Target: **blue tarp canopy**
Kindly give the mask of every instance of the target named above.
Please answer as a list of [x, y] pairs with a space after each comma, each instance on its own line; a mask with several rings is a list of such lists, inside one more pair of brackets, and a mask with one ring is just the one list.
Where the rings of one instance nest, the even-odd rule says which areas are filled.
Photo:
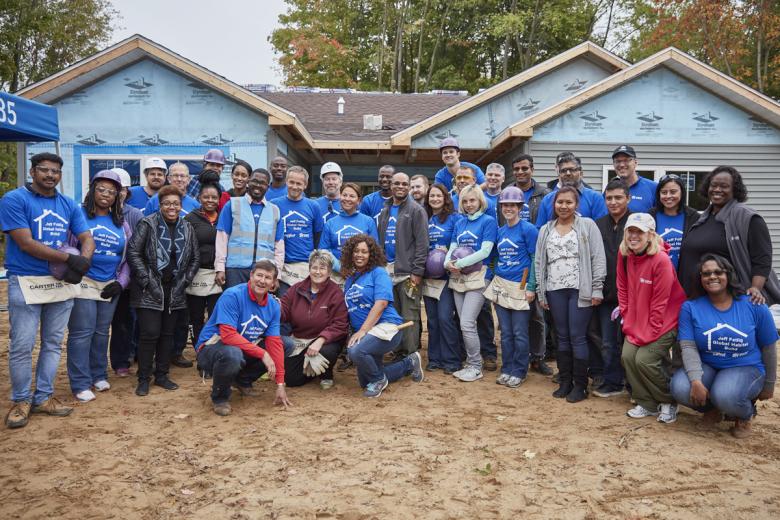
[[0, 141], [25, 142], [58, 141], [59, 136], [57, 108], [0, 91]]

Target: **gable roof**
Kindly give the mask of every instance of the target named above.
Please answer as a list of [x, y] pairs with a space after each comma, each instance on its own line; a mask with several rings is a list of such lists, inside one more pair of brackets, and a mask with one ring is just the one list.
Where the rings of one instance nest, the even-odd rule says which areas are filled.
[[295, 114], [245, 89], [239, 85], [209, 70], [141, 35], [135, 34], [44, 79], [23, 88], [17, 94], [26, 98], [50, 104], [90, 85], [105, 77], [144, 59], [151, 59], [166, 66], [211, 88], [223, 95], [254, 110], [268, 115], [270, 126], [286, 126], [296, 132], [311, 145], [311, 136], [298, 119]]
[[617, 72], [629, 67], [629, 63], [590, 41], [586, 41], [558, 55], [521, 72], [454, 105], [431, 116], [420, 122], [392, 135], [391, 141], [394, 146], [409, 146], [413, 138], [441, 124], [494, 99], [514, 89], [575, 59], [582, 57], [600, 65], [611, 72]]
[[495, 148], [514, 138], [532, 138], [534, 128], [550, 121], [588, 102], [612, 91], [646, 73], [661, 67], [666, 67], [695, 84], [745, 111], [753, 114], [777, 127], [780, 127], [780, 104], [766, 96], [708, 65], [673, 47], [669, 47], [593, 85], [574, 96], [511, 125], [491, 141], [491, 148]]

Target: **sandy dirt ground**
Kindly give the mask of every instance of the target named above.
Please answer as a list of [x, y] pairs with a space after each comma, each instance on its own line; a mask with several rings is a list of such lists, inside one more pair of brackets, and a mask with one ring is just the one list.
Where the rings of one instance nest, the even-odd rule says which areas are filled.
[[[440, 372], [429, 373], [421, 385], [407, 379], [391, 385], [378, 400], [362, 398], [353, 371], [338, 375], [334, 389], [323, 393], [317, 384], [288, 391], [295, 408], [285, 411], [272, 407], [273, 384], [259, 383], [263, 396], [253, 399], [232, 396], [234, 415], [220, 419], [210, 411], [209, 392], [193, 369], [173, 368], [172, 377], [182, 388], [171, 393], [154, 386], [148, 398], [135, 397], [133, 378], [111, 379], [112, 389], [91, 403], [79, 404], [70, 396], [63, 357], [57, 382], [57, 395], [77, 408], [69, 418], [33, 415], [28, 427], [14, 431], [0, 428], [0, 518], [204, 518], [293, 518], [300, 519], [443, 518], [780, 518], [780, 400], [761, 403], [752, 438], [739, 442], [730, 436], [726, 424], [703, 426], [695, 412], [682, 412], [676, 424], [666, 426], [651, 419], [627, 419], [628, 398], [590, 399], [574, 405], [550, 397], [555, 385], [548, 379], [534, 374], [519, 390], [498, 387], [493, 373], [476, 383], [462, 383]], [[8, 396], [7, 313], [0, 313], [0, 387]]]

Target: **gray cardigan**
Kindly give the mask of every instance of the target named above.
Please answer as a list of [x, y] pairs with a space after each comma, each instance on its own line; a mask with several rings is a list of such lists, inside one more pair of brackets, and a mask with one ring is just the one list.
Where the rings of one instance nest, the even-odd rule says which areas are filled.
[[[586, 217], [575, 216], [573, 227], [578, 237], [579, 277], [579, 288], [578, 307], [588, 307], [592, 305], [591, 298], [603, 299], [603, 287], [606, 274], [606, 258], [601, 233], [593, 220]], [[546, 242], [558, 219], [547, 222], [540, 230], [536, 246], [535, 261], [537, 285], [537, 295], [540, 303], [546, 304], [546, 289], [548, 272]]]

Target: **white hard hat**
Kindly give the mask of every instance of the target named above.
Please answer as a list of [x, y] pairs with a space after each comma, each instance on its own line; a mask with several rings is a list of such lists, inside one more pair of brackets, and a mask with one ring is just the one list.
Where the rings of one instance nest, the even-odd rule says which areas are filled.
[[128, 187], [132, 186], [132, 182], [129, 173], [125, 170], [121, 168], [112, 168], [111, 170], [119, 175], [122, 187]]
[[327, 162], [322, 165], [320, 172], [320, 179], [322, 179], [326, 173], [338, 173], [339, 177], [343, 177], [343, 173], [340, 166], [334, 162]]
[[145, 171], [151, 168], [157, 168], [162, 169], [166, 174], [168, 170], [165, 162], [160, 158], [154, 157], [150, 157], [145, 160], [143, 171]]

